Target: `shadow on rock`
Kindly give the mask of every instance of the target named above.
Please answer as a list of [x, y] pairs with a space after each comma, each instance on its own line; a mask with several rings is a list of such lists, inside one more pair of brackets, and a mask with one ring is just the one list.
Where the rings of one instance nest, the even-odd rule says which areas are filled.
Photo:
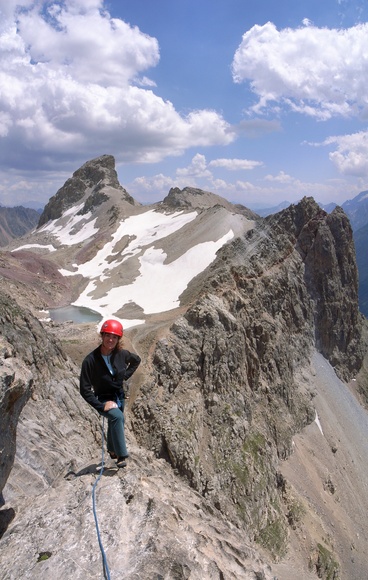
[[[84, 467], [77, 472], [72, 470], [67, 473], [63, 478], [69, 480], [81, 476], [94, 474], [95, 475], [100, 473], [102, 468], [102, 464], [100, 463], [98, 464], [94, 463]], [[116, 474], [120, 470], [114, 466], [105, 466], [102, 473], [103, 476], [108, 476], [110, 477]]]
[[9, 525], [14, 518], [15, 516], [15, 510], [12, 508], [7, 508], [9, 509], [4, 509], [0, 511], [0, 538], [3, 536]]

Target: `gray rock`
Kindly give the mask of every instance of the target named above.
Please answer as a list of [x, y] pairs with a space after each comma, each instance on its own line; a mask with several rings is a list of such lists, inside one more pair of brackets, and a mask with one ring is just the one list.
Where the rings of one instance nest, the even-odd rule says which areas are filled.
[[[285, 459], [291, 455], [293, 435], [315, 419], [311, 394], [298, 387], [295, 372], [307, 363], [315, 346], [328, 358], [342, 377], [348, 378], [361, 367], [363, 358], [362, 319], [359, 315], [355, 266], [351, 230], [344, 213], [336, 209], [329, 217], [311, 200], [305, 199], [297, 206], [293, 206], [260, 224], [246, 235], [223, 247], [209, 271], [198, 298], [180, 319], [173, 323], [168, 334], [159, 341], [154, 352], [152, 378], [143, 385], [133, 407], [132, 427], [140, 444], [153, 450], [157, 456], [165, 458], [200, 494], [211, 499], [213, 505], [235, 524], [252, 530], [254, 536], [278, 557], [285, 552], [288, 539], [287, 524], [283, 511], [277, 475], [278, 459]], [[277, 529], [274, 545], [265, 538], [271, 529]]]
[[81, 211], [82, 214], [87, 213], [91, 208], [99, 205], [108, 199], [102, 190], [107, 187], [110, 187], [120, 191], [123, 199], [134, 205], [136, 203], [134, 200], [119, 183], [115, 167], [115, 158], [111, 155], [103, 155], [87, 162], [73, 174], [49, 201], [45, 207], [40, 217], [38, 224], [39, 228], [50, 220], [54, 220], [60, 218], [63, 212], [74, 205], [84, 197], [86, 193], [90, 193]]

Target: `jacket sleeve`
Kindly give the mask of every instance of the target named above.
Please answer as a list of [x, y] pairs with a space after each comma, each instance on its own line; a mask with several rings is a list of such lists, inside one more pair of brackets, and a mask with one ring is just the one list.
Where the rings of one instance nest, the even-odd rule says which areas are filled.
[[137, 355], [128, 351], [127, 350], [126, 363], [125, 380], [128, 380], [133, 374], [137, 369], [141, 361], [141, 358]]
[[92, 366], [90, 361], [87, 358], [83, 361], [80, 376], [80, 393], [83, 398], [94, 408], [98, 411], [104, 411], [104, 404], [100, 402], [94, 393], [92, 382]]

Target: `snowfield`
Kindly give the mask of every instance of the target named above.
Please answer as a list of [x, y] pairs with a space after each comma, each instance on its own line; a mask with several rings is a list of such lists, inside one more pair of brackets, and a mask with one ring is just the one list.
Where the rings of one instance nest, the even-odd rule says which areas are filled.
[[[150, 209], [139, 214], [125, 218], [112, 235], [111, 240], [98, 250], [93, 258], [81, 264], [73, 264], [71, 269], [59, 268], [60, 273], [64, 276], [74, 276], [79, 275], [88, 280], [88, 284], [72, 305], [87, 308], [99, 313], [103, 318], [116, 317], [116, 313], [126, 305], [136, 305], [145, 315], [168, 311], [180, 305], [179, 298], [192, 279], [206, 269], [216, 257], [216, 252], [226, 243], [234, 237], [234, 231], [230, 228], [215, 241], [205, 241], [191, 246], [189, 237], [183, 254], [171, 260], [163, 249], [155, 247], [158, 241], [178, 232], [197, 218], [198, 211], [165, 213]], [[97, 218], [91, 219], [91, 214], [77, 215], [83, 204], [66, 210], [61, 218], [48, 223], [39, 230], [40, 235], [46, 232], [57, 240], [58, 245], [71, 246], [93, 238], [98, 231], [96, 224]], [[135, 258], [137, 263], [133, 278], [123, 277], [126, 260]], [[145, 317], [132, 319], [120, 319], [125, 328], [145, 323]], [[16, 249], [38, 247], [52, 252], [57, 249], [51, 244], [29, 244]], [[127, 239], [123, 251], [118, 249], [123, 238]], [[104, 282], [106, 290], [101, 297], [101, 286]]]

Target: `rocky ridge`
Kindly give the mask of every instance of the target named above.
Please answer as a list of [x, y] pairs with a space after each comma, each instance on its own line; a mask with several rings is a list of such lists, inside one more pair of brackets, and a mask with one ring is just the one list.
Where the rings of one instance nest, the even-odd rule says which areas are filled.
[[[0, 574], [2, 578], [85, 578], [101, 578], [102, 571], [91, 507], [91, 489], [100, 470], [101, 448], [101, 426], [96, 415], [80, 397], [78, 390], [78, 368], [62, 351], [57, 340], [47, 333], [40, 323], [8, 297], [2, 295], [0, 327], [2, 339], [1, 362], [2, 369], [0, 407], [2, 417], [8, 417], [10, 422], [2, 422], [0, 432], [2, 489], [11, 469], [11, 475], [4, 489], [5, 506], [0, 512], [1, 551]], [[171, 578], [221, 578], [225, 572], [231, 578], [272, 580], [271, 568], [262, 562], [251, 540], [243, 533], [240, 540], [237, 529], [208, 502], [177, 477], [167, 463], [137, 445], [131, 432], [128, 437], [131, 456], [129, 472], [118, 471], [113, 462], [107, 464], [97, 494], [98, 513], [107, 561], [114, 578], [155, 577], [166, 575]], [[15, 426], [20, 413], [17, 435], [17, 458], [13, 468], [15, 448]]]
[[[176, 310], [154, 314], [125, 334], [126, 346], [140, 353], [144, 362], [131, 386], [127, 412], [128, 442], [133, 455], [128, 471], [118, 473], [110, 466], [103, 479], [100, 508], [104, 518], [104, 536], [116, 577], [221, 578], [270, 579], [291, 551], [295, 555], [289, 568], [301, 578], [359, 578], [367, 563], [362, 542], [357, 539], [354, 567], [345, 552], [349, 534], [338, 543], [324, 533], [328, 518], [333, 516], [334, 503], [324, 520], [316, 505], [306, 505], [303, 490], [282, 467], [293, 457], [294, 438], [314, 425], [319, 383], [309, 365], [316, 349], [327, 357], [340, 377], [347, 381], [359, 371], [366, 349], [363, 338], [363, 320], [358, 311], [356, 273], [351, 228], [340, 208], [328, 216], [309, 198], [266, 220], [249, 219], [242, 208], [228, 208], [218, 200], [186, 188], [181, 194], [188, 211], [199, 210], [196, 220], [187, 226], [182, 238], [209, 239], [209, 224], [219, 232], [231, 222], [237, 236], [221, 248], [212, 264], [190, 282]], [[94, 412], [81, 400], [78, 391], [78, 371], [81, 357], [96, 345], [96, 334], [90, 325], [60, 326], [36, 320], [9, 297], [6, 278], [2, 278], [4, 305], [0, 331], [4, 341], [1, 363], [6, 371], [2, 385], [2, 411], [17, 418], [24, 404], [18, 426], [16, 459], [4, 490], [5, 505], [0, 515], [3, 528], [1, 570], [5, 578], [16, 565], [17, 577], [101, 577], [89, 500], [100, 452], [100, 425]], [[73, 248], [55, 244], [59, 249], [41, 257], [55, 266], [59, 260], [68, 263], [78, 254], [81, 262], [109, 235], [100, 228], [99, 233]], [[103, 224], [112, 216], [101, 208], [116, 206], [116, 219], [142, 211], [125, 199], [117, 206], [120, 191], [100, 183], [101, 191], [107, 198], [90, 210]], [[35, 308], [38, 292], [31, 278], [24, 282], [20, 275], [12, 281], [12, 297], [24, 294], [22, 304]], [[180, 237], [176, 234], [161, 243], [173, 260], [180, 252]], [[56, 279], [42, 299], [46, 302], [60, 293], [61, 281]], [[6, 475], [14, 460], [14, 440], [4, 455]], [[83, 207], [95, 185], [92, 181], [77, 205]], [[176, 204], [181, 192], [173, 191], [164, 205]], [[308, 541], [293, 551], [293, 541], [304, 534]], [[41, 254], [39, 249], [26, 255], [37, 264]], [[342, 507], [357, 500], [348, 491]], [[308, 517], [319, 525], [308, 529]], [[335, 458], [338, 444], [328, 447]], [[326, 490], [336, 485], [326, 477]], [[35, 534], [26, 533], [30, 521]], [[283, 569], [280, 580], [289, 580]]]
[[[361, 344], [362, 318], [359, 314], [357, 302], [356, 268], [352, 255], [352, 230], [340, 238], [337, 257], [335, 237], [338, 221], [343, 232], [347, 226], [346, 217], [337, 210], [329, 217], [311, 200], [305, 199], [297, 207], [292, 207], [224, 247], [210, 268], [199, 298], [157, 343], [152, 359], [152, 378], [141, 387], [132, 408], [132, 425], [138, 441], [172, 464], [198, 492], [212, 500], [215, 506], [234, 522], [241, 522], [276, 556], [284, 553], [287, 543], [287, 520], [284, 514], [278, 474], [278, 461], [291, 455], [294, 435], [314, 420], [313, 391], [300, 389], [296, 380], [298, 369], [306, 365], [315, 346], [329, 359], [339, 374], [346, 379], [359, 370], [365, 352]], [[329, 292], [324, 290], [319, 272], [326, 270], [326, 247], [330, 255]], [[336, 325], [340, 332], [331, 331]]]

